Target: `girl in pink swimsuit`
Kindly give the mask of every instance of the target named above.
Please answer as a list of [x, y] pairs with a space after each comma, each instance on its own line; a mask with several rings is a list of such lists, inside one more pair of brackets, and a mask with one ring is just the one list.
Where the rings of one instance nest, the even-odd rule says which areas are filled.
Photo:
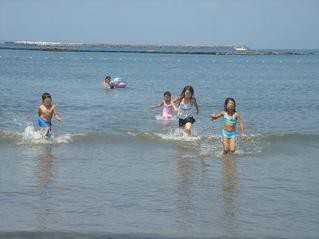
[[164, 99], [157, 105], [152, 106], [151, 108], [156, 108], [164, 106], [163, 107], [162, 115], [163, 119], [168, 120], [172, 119], [173, 115], [173, 107], [171, 103], [171, 93], [169, 91], [165, 91], [167, 92], [164, 92]]

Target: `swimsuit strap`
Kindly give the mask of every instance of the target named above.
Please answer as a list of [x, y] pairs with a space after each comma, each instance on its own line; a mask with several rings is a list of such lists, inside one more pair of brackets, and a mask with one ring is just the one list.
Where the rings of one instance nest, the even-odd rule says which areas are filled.
[[191, 103], [185, 104], [181, 101], [179, 107], [180, 109], [185, 110], [191, 110], [192, 108], [192, 104]]
[[230, 118], [226, 117], [228, 116], [227, 112], [225, 112], [224, 117], [224, 123], [227, 124], [236, 124], [237, 122], [237, 117], [236, 119], [235, 115], [234, 113], [231, 117], [230, 115]]

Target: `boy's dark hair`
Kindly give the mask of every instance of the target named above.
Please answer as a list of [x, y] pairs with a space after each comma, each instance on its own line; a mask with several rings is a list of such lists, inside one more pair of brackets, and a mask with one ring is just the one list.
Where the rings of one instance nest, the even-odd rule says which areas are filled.
[[111, 80], [111, 76], [106, 76], [104, 80]]
[[48, 93], [46, 92], [42, 94], [42, 100], [43, 102], [46, 98], [50, 98], [51, 100], [51, 95]]
[[230, 97], [229, 97], [227, 98], [226, 99], [224, 105], [224, 111], [227, 111], [227, 105], [231, 100], [234, 104], [234, 112], [236, 112], [236, 103], [234, 99]]
[[171, 95], [170, 91], [165, 91], [164, 94], [164, 96], [169, 95], [167, 96], [171, 97]]

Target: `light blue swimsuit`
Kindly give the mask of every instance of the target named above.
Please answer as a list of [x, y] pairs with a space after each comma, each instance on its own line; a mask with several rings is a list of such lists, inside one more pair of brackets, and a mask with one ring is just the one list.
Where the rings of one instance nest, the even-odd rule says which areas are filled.
[[[227, 113], [225, 113], [224, 116], [224, 124], [229, 125], [234, 125], [236, 127], [237, 122], [237, 118], [234, 115], [229, 118], [226, 117]], [[229, 132], [224, 130], [223, 128], [222, 133], [223, 138], [235, 139], [238, 135], [237, 136], [236, 131]]]

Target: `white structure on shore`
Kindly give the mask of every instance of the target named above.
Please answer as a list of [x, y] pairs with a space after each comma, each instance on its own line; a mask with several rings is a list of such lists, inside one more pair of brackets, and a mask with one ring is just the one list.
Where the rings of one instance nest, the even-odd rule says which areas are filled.
[[242, 45], [240, 46], [234, 46], [233, 48], [238, 51], [245, 51], [249, 50], [246, 46]]
[[53, 42], [37, 41], [15, 41], [14, 44], [21, 45], [31, 45], [46, 46], [58, 45], [62, 45], [64, 43], [62, 42]]
[[82, 45], [82, 43], [72, 43], [56, 42], [39, 41], [15, 41], [14, 44], [19, 45], [25, 45], [42, 46], [57, 46], [74, 45]]

